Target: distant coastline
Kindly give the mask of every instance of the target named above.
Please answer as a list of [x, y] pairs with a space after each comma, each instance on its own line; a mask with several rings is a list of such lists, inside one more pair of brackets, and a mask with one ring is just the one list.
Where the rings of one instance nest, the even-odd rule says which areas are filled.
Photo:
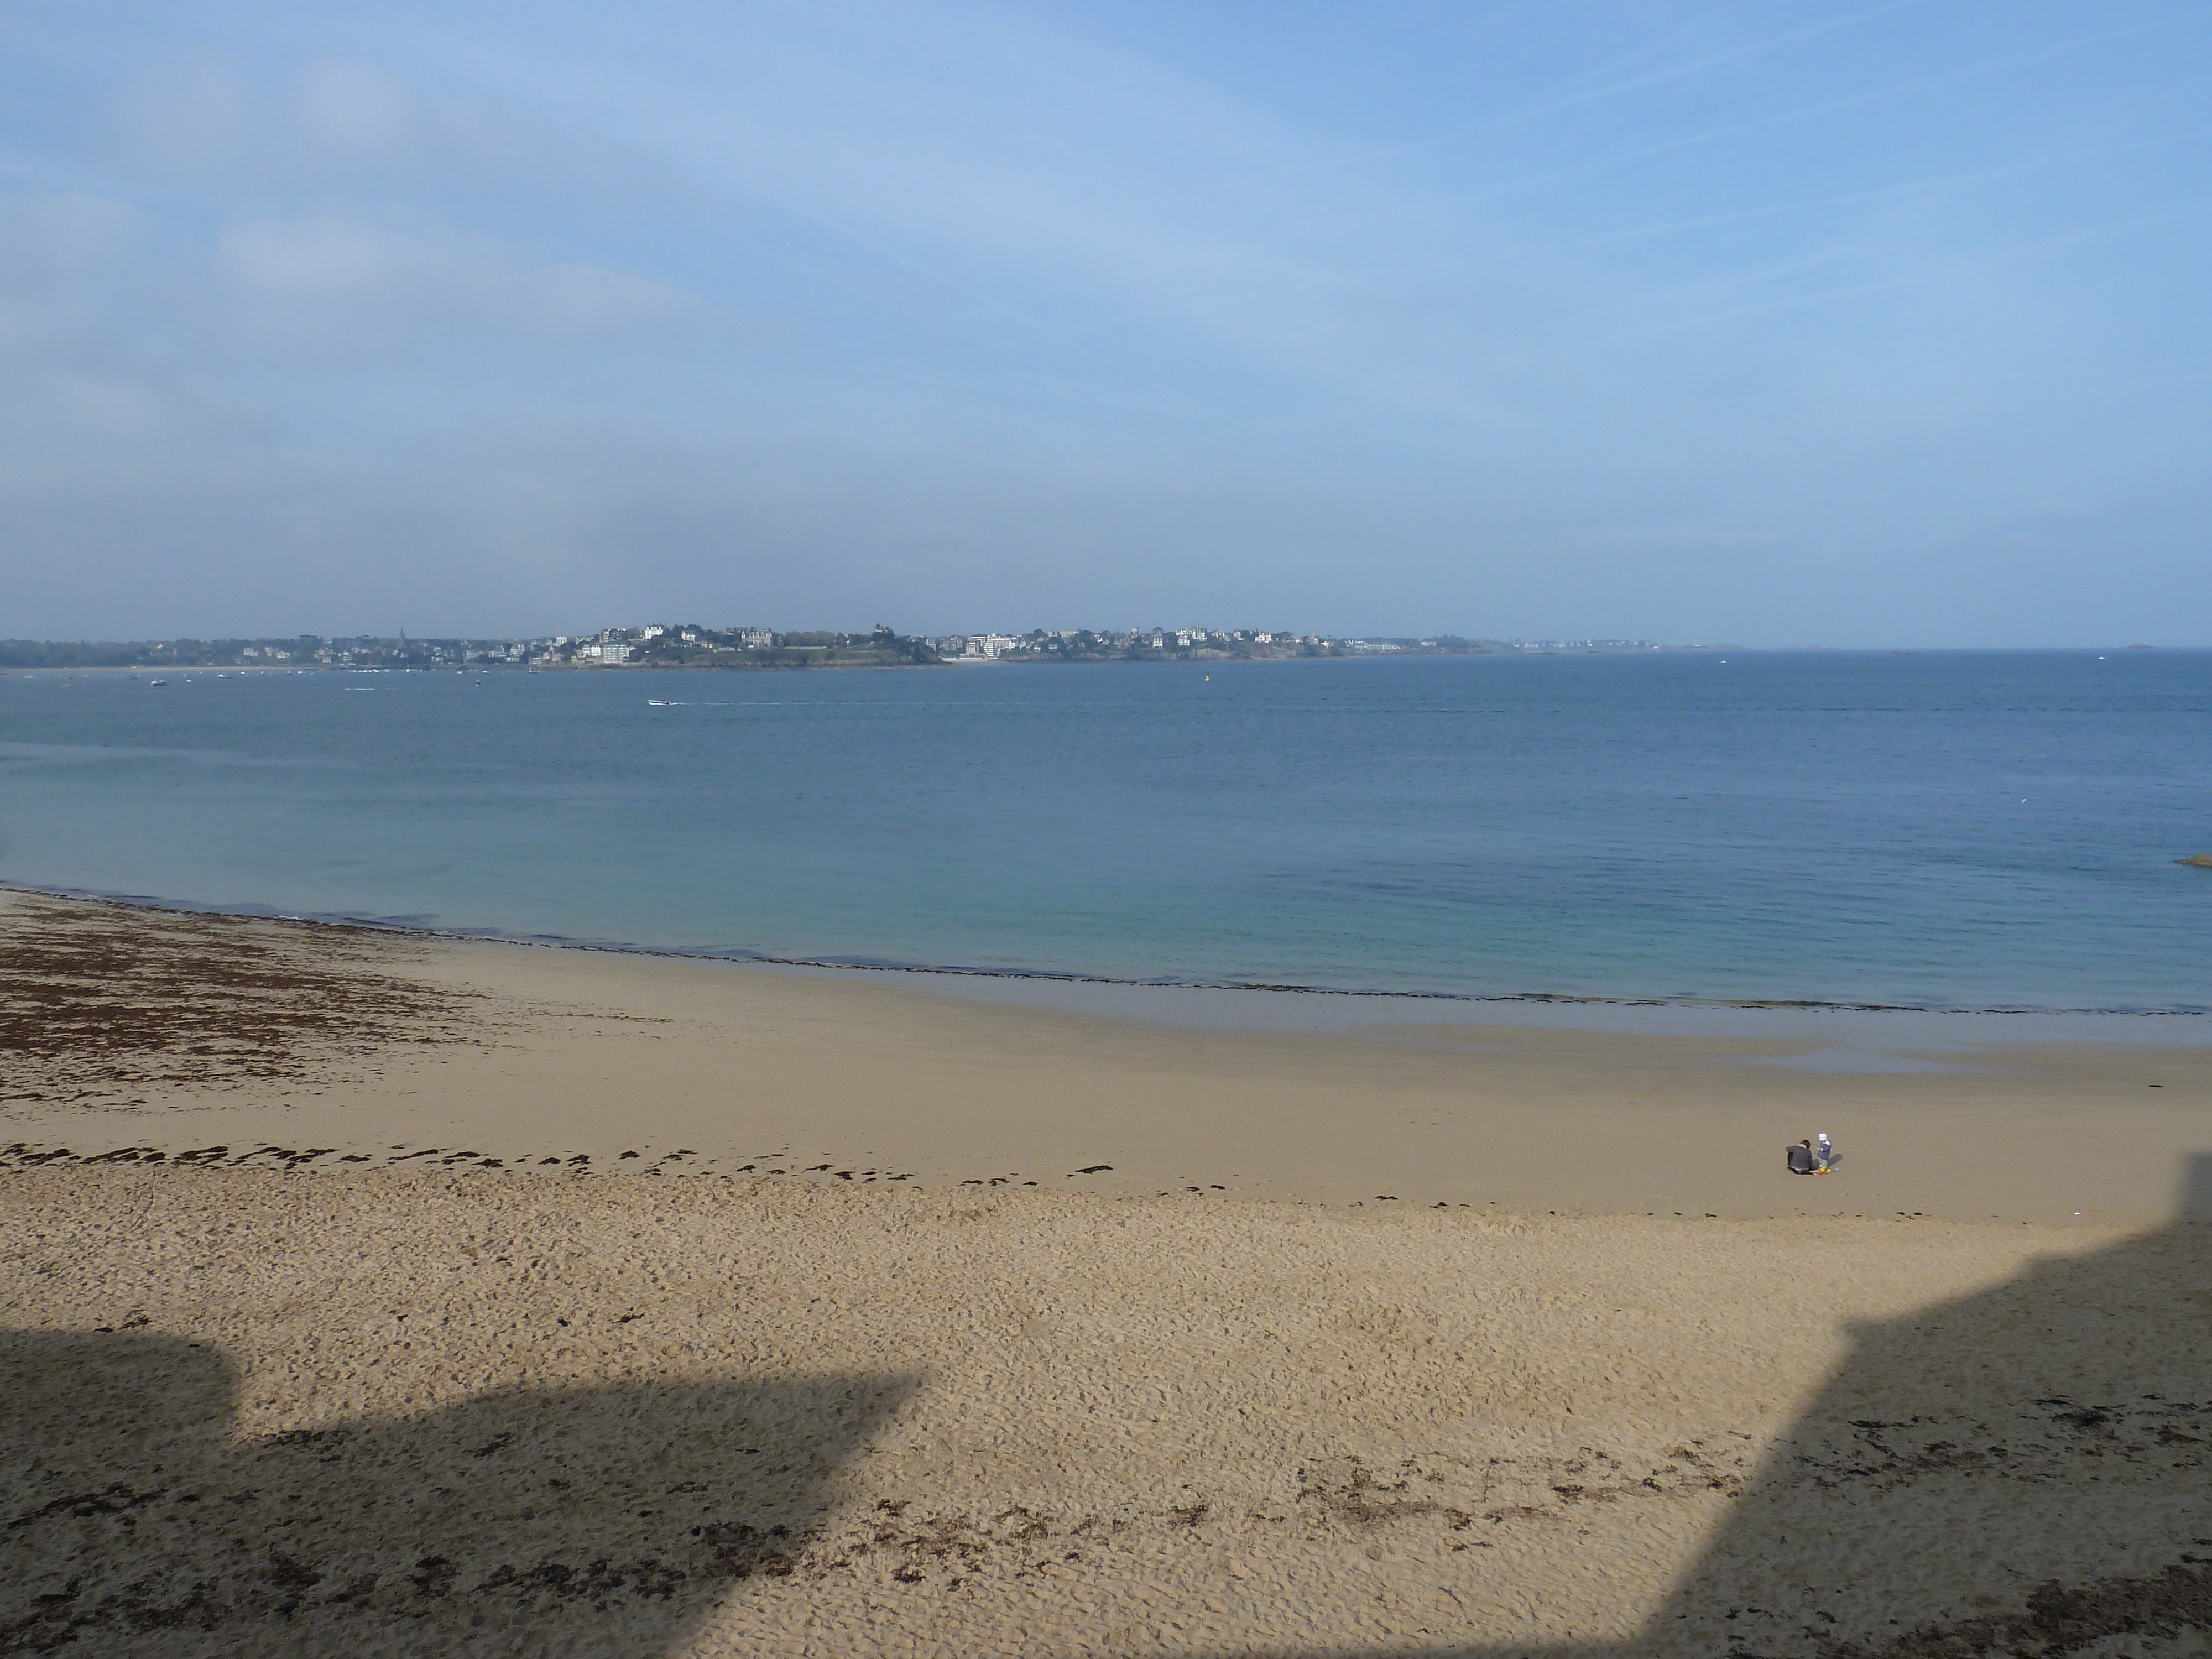
[[1126, 631], [1036, 629], [1024, 633], [908, 636], [880, 624], [868, 633], [649, 624], [600, 629], [596, 635], [501, 638], [313, 635], [114, 641], [0, 640], [0, 671], [434, 669], [795, 671], [1077, 662], [1217, 663], [1373, 657], [1637, 653], [1737, 648], [1620, 640], [1500, 641], [1446, 635], [1395, 637], [1332, 635], [1267, 629], [1139, 629]]

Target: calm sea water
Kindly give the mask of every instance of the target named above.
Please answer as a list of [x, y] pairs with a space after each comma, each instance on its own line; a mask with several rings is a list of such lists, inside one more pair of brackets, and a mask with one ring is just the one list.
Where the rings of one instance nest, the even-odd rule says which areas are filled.
[[1564, 655], [1185, 666], [1007, 667], [835, 674], [302, 674], [0, 677], [0, 881], [228, 908], [404, 920], [441, 927], [784, 957], [1478, 994], [1803, 1000], [1966, 1008], [2201, 1008], [2212, 1002], [2212, 872], [2174, 862], [2212, 845], [2212, 653]]

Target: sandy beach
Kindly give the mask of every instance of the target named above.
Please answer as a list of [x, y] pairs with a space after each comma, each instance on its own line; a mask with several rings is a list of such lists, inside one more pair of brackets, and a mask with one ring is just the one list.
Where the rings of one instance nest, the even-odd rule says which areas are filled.
[[[2185, 1044], [1985, 1045], [1877, 1075], [1790, 1069], [1787, 1042], [1441, 1024], [1310, 1034], [1188, 1030], [951, 999], [910, 982], [155, 913], [14, 894], [0, 898], [0, 1219], [7, 1461], [0, 1651], [143, 1653], [1916, 1655], [2200, 1652], [2212, 1625], [2212, 1060]], [[1840, 1176], [1792, 1181], [1779, 1147], [1825, 1127], [1847, 1152]]]

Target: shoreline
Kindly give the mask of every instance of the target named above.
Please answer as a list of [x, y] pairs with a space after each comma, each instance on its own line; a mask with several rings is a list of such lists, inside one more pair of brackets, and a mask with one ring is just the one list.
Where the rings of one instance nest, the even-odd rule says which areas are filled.
[[[948, 995], [933, 976], [781, 969], [723, 959], [504, 945], [425, 933], [155, 909], [0, 892], [0, 983], [25, 1042], [0, 1118], [4, 1142], [91, 1158], [134, 1147], [356, 1162], [682, 1169], [799, 1183], [1019, 1188], [1353, 1206], [1696, 1217], [1893, 1216], [2085, 1225], [2151, 1224], [2199, 1203], [2178, 1173], [2212, 1136], [2212, 1045], [2177, 1042], [1966, 1041], [1950, 1035], [1853, 1033], [1798, 1016], [1745, 1015], [1756, 1030], [1610, 1030], [1572, 1024], [1424, 1022], [1260, 1027]], [[1789, 1177], [1780, 1149], [1826, 1130], [1845, 1158], [1838, 1177]]]
[[[441, 927], [410, 920], [334, 912], [298, 912], [97, 890], [0, 882], [0, 894], [20, 894], [158, 913], [372, 932], [405, 937], [836, 974], [872, 974], [1151, 993], [1224, 993], [1243, 996], [1317, 999], [1399, 1006], [1428, 1015], [1449, 1010], [1657, 1010], [1698, 1015], [1904, 1016], [1932, 1020], [2016, 1019], [2069, 1022], [2205, 1021], [2200, 1031], [2177, 1040], [2212, 1042], [2212, 1006], [2182, 1004], [2142, 1007], [2004, 1004], [1981, 1006], [1796, 998], [1699, 998], [1528, 991], [1487, 993], [1362, 988], [1264, 980], [1122, 976], [1073, 969], [1031, 969], [792, 955], [511, 933], [494, 928]], [[1360, 1024], [1377, 1018], [1364, 1011]], [[2074, 1040], [2090, 1040], [2085, 1029]]]

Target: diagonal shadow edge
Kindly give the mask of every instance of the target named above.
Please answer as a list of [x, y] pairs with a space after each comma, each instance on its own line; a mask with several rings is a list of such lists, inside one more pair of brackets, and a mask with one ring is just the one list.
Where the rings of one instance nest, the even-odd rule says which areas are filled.
[[[1652, 1615], [1620, 1641], [1392, 1644], [1387, 1652], [1442, 1659], [2060, 1659], [2128, 1638], [2146, 1651], [2197, 1652], [2212, 1629], [2212, 1153], [2185, 1159], [2173, 1221], [2087, 1255], [2045, 1258], [2004, 1283], [1888, 1319], [1855, 1322], [1850, 1349], [1771, 1450], [1708, 1543]], [[1385, 1649], [1321, 1644], [1235, 1650], [1236, 1659], [1364, 1659]]]

